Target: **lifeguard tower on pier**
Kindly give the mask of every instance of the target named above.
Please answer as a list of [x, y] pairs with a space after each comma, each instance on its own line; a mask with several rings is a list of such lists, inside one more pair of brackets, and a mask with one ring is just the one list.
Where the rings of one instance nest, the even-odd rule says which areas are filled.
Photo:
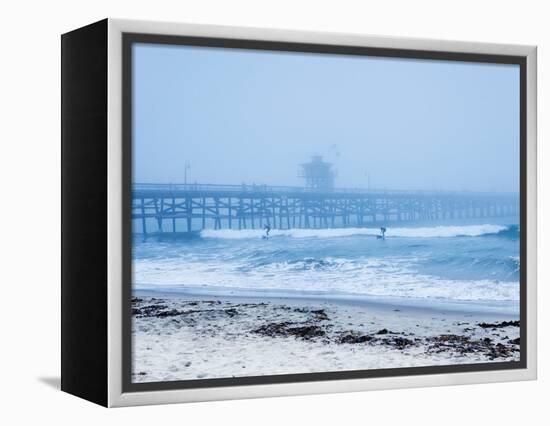
[[331, 191], [334, 187], [334, 181], [336, 174], [332, 167], [332, 163], [324, 162], [321, 155], [313, 155], [308, 163], [304, 163], [300, 165], [299, 176], [305, 179], [307, 189], [321, 191]]

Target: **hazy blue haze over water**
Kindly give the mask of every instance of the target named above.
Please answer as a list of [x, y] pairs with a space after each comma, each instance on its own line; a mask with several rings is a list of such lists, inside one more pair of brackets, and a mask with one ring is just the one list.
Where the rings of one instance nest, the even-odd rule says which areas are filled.
[[338, 173], [336, 186], [340, 187], [507, 192], [519, 192], [519, 65], [314, 54], [235, 49], [137, 44], [134, 48], [134, 159], [134, 182], [181, 183], [185, 178], [184, 162], [188, 161], [191, 167], [187, 172], [188, 182], [231, 184], [304, 185], [297, 175], [298, 165], [316, 153], [333, 163]]

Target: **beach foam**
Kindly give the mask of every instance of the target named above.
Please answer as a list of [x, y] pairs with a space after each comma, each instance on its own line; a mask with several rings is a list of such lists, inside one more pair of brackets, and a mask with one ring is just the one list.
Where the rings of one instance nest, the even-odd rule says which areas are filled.
[[506, 281], [486, 279], [480, 280], [451, 280], [425, 274], [419, 274], [414, 268], [414, 258], [369, 258], [353, 260], [328, 257], [320, 260], [308, 259], [295, 261], [273, 262], [251, 268], [245, 263], [222, 263], [215, 261], [196, 261], [176, 259], [143, 260], [134, 262], [134, 278], [135, 288], [140, 289], [184, 287], [205, 287], [212, 286], [239, 289], [263, 289], [267, 291], [296, 291], [333, 294], [366, 295], [396, 297], [462, 300], [513, 301], [519, 300], [519, 283], [515, 281]]
[[218, 289], [222, 294], [231, 291], [263, 291], [267, 293], [288, 294], [304, 293], [325, 295], [329, 297], [342, 295], [430, 300], [512, 302], [519, 301], [519, 275], [520, 267], [518, 225], [485, 224], [445, 226], [388, 228], [385, 241], [374, 238], [380, 233], [378, 228], [305, 229], [271, 230], [269, 241], [262, 239], [263, 230], [204, 230], [194, 238], [136, 240], [133, 249], [134, 287], [140, 289], [175, 289], [179, 288]]

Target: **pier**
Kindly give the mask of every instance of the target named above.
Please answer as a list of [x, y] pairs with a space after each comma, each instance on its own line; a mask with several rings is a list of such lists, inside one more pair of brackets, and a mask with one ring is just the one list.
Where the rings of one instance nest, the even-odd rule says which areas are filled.
[[135, 231], [143, 233], [188, 232], [206, 229], [262, 229], [266, 224], [275, 229], [364, 227], [404, 222], [510, 216], [519, 214], [519, 198], [517, 194], [435, 191], [411, 191], [305, 187], [296, 187], [252, 185], [176, 184], [138, 184], [132, 186], [132, 218]]

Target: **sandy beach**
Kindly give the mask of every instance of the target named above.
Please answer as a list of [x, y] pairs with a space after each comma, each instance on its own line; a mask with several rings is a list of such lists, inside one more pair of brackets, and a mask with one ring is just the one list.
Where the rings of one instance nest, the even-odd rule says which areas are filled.
[[132, 300], [133, 316], [133, 382], [144, 382], [354, 370], [514, 361], [519, 361], [519, 318], [514, 313], [480, 312], [452, 307], [430, 308], [367, 300], [340, 300], [301, 298], [208, 296], [138, 292]]

